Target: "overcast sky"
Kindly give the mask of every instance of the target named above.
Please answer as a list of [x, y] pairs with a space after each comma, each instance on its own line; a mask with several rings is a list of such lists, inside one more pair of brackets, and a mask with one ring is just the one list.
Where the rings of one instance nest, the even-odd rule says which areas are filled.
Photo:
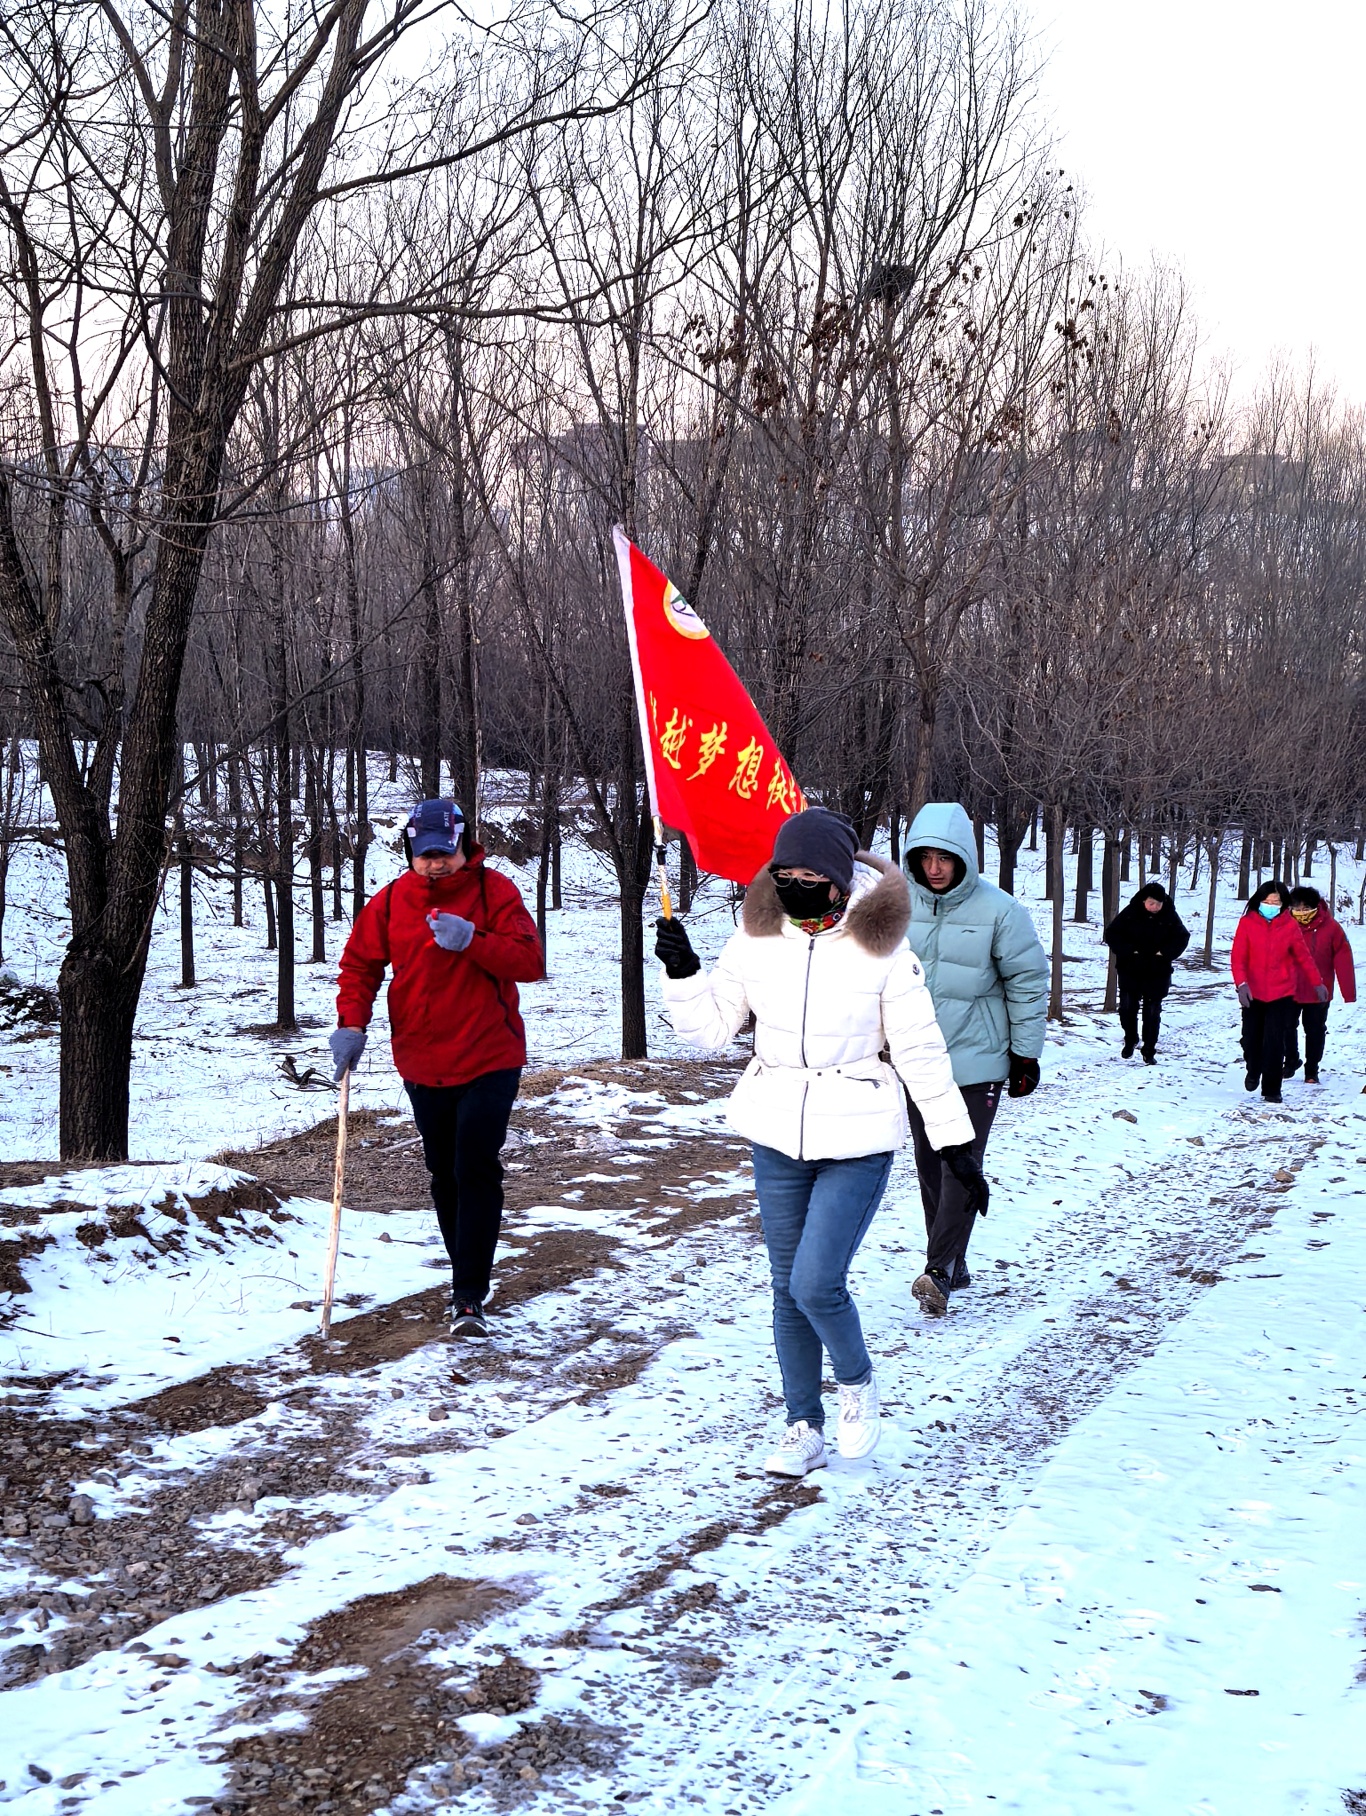
[[1150, 252], [1181, 269], [1191, 287], [1207, 344], [1235, 364], [1235, 388], [1244, 395], [1276, 349], [1304, 361], [1313, 350], [1320, 373], [1333, 376], [1345, 397], [1366, 404], [1366, 198], [1363, 193], [1366, 104], [1366, 3], [1327, 0], [1044, 0], [1033, 0], [1041, 50], [1047, 55], [1043, 96], [1057, 123], [1064, 167], [1086, 187], [1090, 232], [1130, 263], [1146, 262]]

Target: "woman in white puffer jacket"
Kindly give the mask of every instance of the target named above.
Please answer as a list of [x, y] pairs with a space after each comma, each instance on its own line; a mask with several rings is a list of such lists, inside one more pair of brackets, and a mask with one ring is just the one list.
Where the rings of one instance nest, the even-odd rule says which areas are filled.
[[858, 848], [853, 826], [844, 816], [816, 807], [791, 818], [779, 832], [772, 862], [748, 887], [740, 925], [710, 973], [704, 973], [678, 920], [659, 920], [656, 950], [664, 965], [663, 992], [675, 1030], [691, 1044], [712, 1051], [726, 1046], [755, 1016], [755, 1055], [731, 1098], [728, 1121], [753, 1144], [756, 1189], [772, 1274], [775, 1340], [789, 1419], [784, 1440], [765, 1466], [773, 1473], [801, 1476], [826, 1462], [821, 1392], [822, 1350], [828, 1352], [840, 1395], [838, 1449], [844, 1457], [868, 1455], [880, 1431], [878, 1390], [846, 1274], [883, 1195], [895, 1151], [910, 1133], [902, 1086], [912, 1095], [933, 1144], [985, 1210], [987, 1186], [969, 1148], [975, 1133], [958, 1089], [919, 962], [905, 943], [911, 907], [906, 881], [892, 865]]

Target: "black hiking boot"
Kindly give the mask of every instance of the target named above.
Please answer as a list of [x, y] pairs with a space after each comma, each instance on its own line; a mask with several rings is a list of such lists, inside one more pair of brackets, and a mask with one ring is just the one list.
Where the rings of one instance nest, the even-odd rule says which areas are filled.
[[1279, 1105], [1284, 1101], [1279, 1090], [1273, 1092], [1264, 1089], [1262, 1093], [1262, 1098], [1265, 1103], [1270, 1104]]
[[1305, 1070], [1304, 1077], [1305, 1084], [1320, 1084], [1320, 1079], [1317, 1070]]
[[1300, 1068], [1302, 1061], [1297, 1057], [1292, 1062], [1288, 1061], [1284, 1066], [1283, 1075], [1284, 1078], [1293, 1078]]
[[964, 1257], [960, 1255], [955, 1261], [951, 1275], [950, 1283], [951, 1291], [958, 1292], [970, 1287], [973, 1282]]
[[912, 1294], [923, 1311], [933, 1314], [940, 1314], [947, 1310], [950, 1294], [952, 1289], [950, 1275], [944, 1269], [923, 1272], [913, 1284]]
[[1137, 1043], [1136, 1038], [1126, 1036], [1121, 1051], [1121, 1057], [1125, 1059], [1132, 1057], [1136, 1049]]
[[1248, 1092], [1256, 1091], [1260, 1083], [1260, 1073], [1250, 1069], [1245, 1072], [1244, 1088]]
[[1157, 1064], [1155, 1050], [1147, 1048], [1142, 1049], [1142, 1057], [1145, 1064], [1151, 1066]]
[[490, 1334], [482, 1305], [477, 1301], [467, 1298], [452, 1299], [450, 1335], [471, 1338], [485, 1338]]

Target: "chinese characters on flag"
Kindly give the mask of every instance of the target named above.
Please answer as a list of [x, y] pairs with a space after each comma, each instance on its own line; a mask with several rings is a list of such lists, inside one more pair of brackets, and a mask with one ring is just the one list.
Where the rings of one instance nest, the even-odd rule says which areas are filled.
[[687, 837], [699, 868], [746, 885], [769, 862], [778, 828], [807, 804], [751, 699], [703, 624], [662, 573], [618, 529], [614, 529], [653, 812]]

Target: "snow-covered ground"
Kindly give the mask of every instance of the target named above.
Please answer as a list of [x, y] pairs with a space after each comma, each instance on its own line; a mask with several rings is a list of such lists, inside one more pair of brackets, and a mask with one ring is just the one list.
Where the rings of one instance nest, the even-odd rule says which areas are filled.
[[[256, 929], [205, 933], [193, 1013], [177, 988], [174, 887], [156, 935], [139, 1055], [134, 1146], [149, 1162], [0, 1192], [0, 1213], [37, 1214], [22, 1230], [52, 1243], [23, 1262], [29, 1286], [0, 1342], [4, 1391], [37, 1432], [79, 1419], [107, 1458], [129, 1403], [228, 1374], [260, 1407], [235, 1423], [162, 1431], [74, 1485], [118, 1540], [93, 1574], [67, 1576], [11, 1544], [0, 1583], [13, 1608], [0, 1647], [54, 1646], [81, 1615], [39, 1602], [125, 1584], [139, 1523], [169, 1520], [194, 1481], [228, 1482], [331, 1447], [331, 1483], [238, 1494], [172, 1516], [204, 1554], [262, 1555], [282, 1521], [292, 1535], [261, 1580], [160, 1617], [150, 1598], [138, 1639], [8, 1690], [0, 1730], [0, 1797], [38, 1815], [84, 1807], [118, 1816], [188, 1807], [439, 1810], [507, 1807], [810, 1813], [836, 1806], [880, 1816], [1015, 1810], [1031, 1816], [1320, 1816], [1366, 1806], [1366, 1113], [1364, 1011], [1334, 1006], [1322, 1087], [1289, 1083], [1280, 1111], [1244, 1096], [1226, 961], [1237, 904], [1221, 895], [1214, 973], [1180, 967], [1156, 1068], [1119, 1060], [1116, 1024], [1102, 1018], [1099, 928], [1067, 926], [1067, 1019], [1050, 1033], [1041, 1092], [1003, 1108], [988, 1154], [994, 1205], [974, 1244], [974, 1284], [940, 1321], [920, 1316], [908, 1292], [924, 1250], [913, 1168], [901, 1157], [854, 1280], [888, 1409], [881, 1448], [791, 1491], [759, 1471], [781, 1419], [757, 1224], [710, 1094], [603, 1071], [615, 1043], [615, 907], [593, 855], [573, 854], [547, 982], [525, 995], [534, 1056], [570, 1074], [541, 1105], [523, 1156], [543, 1197], [510, 1217], [503, 1278], [544, 1239], [610, 1241], [611, 1260], [508, 1304], [485, 1350], [420, 1342], [347, 1373], [299, 1347], [313, 1321], [327, 1207], [301, 1198], [213, 1231], [192, 1208], [243, 1183], [207, 1157], [318, 1120], [330, 1100], [276, 1082], [277, 1050], [237, 1025], [268, 1018], [269, 964]], [[357, 1745], [253, 1780], [231, 1749], [302, 1749], [367, 1660], [319, 1670], [308, 1635], [359, 1597], [416, 1597], [443, 1579], [484, 1586], [483, 1612], [409, 1638], [444, 1731], [397, 1781]], [[441, 1278], [423, 1213], [348, 1218], [340, 1286], [377, 1307]], [[6, 1050], [4, 1153], [15, 1159], [50, 1155], [56, 1072], [45, 1041]], [[6, 936], [20, 973], [51, 982], [59, 942], [36, 885]], [[516, 1660], [535, 1689], [507, 1714], [459, 1693], [502, 1660]], [[362, 1103], [400, 1109], [397, 1083], [378, 1055], [359, 1083]], [[135, 1211], [147, 1234], [92, 1248], [75, 1231]], [[301, 966], [301, 1007], [327, 1021], [329, 981]], [[713, 953], [730, 922], [718, 891], [697, 940]], [[571, 1766], [542, 1743], [570, 1731], [595, 1738]], [[1027, 859], [1020, 892], [1047, 931], [1039, 870]], [[1205, 884], [1177, 898], [1200, 946]], [[321, 1026], [287, 1049], [317, 1061]]]

